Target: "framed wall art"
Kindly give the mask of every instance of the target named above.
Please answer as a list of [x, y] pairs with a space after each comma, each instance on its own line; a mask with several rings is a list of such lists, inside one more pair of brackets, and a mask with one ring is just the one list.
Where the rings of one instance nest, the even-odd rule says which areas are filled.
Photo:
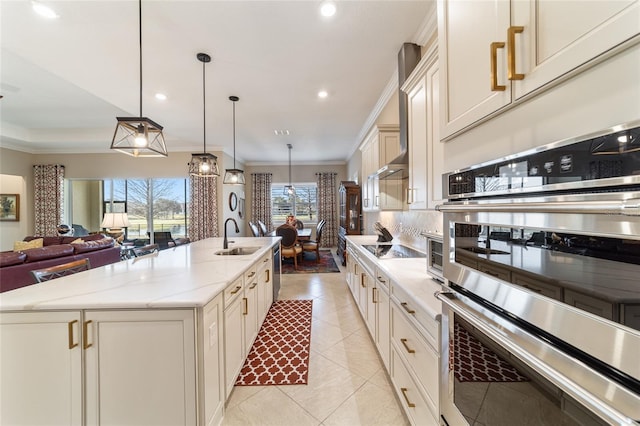
[[19, 194], [0, 194], [0, 221], [19, 221]]

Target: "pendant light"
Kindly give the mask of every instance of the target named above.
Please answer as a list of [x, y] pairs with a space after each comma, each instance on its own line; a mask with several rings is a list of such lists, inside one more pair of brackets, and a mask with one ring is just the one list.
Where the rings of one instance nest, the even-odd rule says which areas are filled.
[[202, 177], [210, 177], [219, 176], [219, 171], [217, 161], [217, 157], [214, 155], [206, 152], [206, 107], [205, 84], [205, 64], [211, 61], [211, 57], [207, 54], [203, 53], [197, 53], [197, 59], [203, 63], [203, 144], [203, 153], [193, 153], [192, 155], [191, 164], [197, 165], [197, 172], [192, 172], [190, 175]]
[[167, 157], [168, 154], [164, 138], [162, 126], [147, 117], [143, 117], [142, 112], [142, 19], [141, 0], [139, 0], [139, 75], [140, 85], [139, 96], [140, 100], [139, 105], [139, 117], [116, 117], [117, 123], [110, 149], [129, 155], [136, 157]]
[[233, 102], [233, 155], [234, 167], [231, 169], [226, 169], [223, 184], [245, 184], [245, 178], [243, 170], [237, 169], [235, 165], [236, 153], [236, 142], [235, 119], [235, 104], [240, 99], [236, 96], [230, 96], [229, 100]]
[[284, 195], [288, 195], [290, 196], [295, 195], [295, 188], [292, 184], [291, 161], [291, 154], [292, 146], [291, 144], [287, 144], [287, 145], [289, 152], [289, 185], [284, 186]]

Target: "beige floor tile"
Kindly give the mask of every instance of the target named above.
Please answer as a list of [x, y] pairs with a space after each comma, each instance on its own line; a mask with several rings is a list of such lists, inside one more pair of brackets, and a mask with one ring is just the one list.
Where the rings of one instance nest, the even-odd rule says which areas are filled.
[[275, 386], [268, 386], [252, 396], [229, 409], [226, 410], [222, 426], [248, 426], [252, 425], [269, 426], [316, 426], [320, 424], [320, 421], [316, 419]]
[[340, 342], [351, 334], [353, 332], [343, 330], [341, 327], [333, 325], [320, 319], [317, 319], [312, 322], [311, 343], [311, 349], [322, 353], [331, 347]]
[[371, 383], [365, 383], [357, 392], [350, 397], [323, 422], [323, 425], [328, 426], [378, 425], [393, 426], [397, 425], [404, 426], [409, 424], [406, 418], [401, 411], [393, 395], [379, 388]]
[[230, 397], [227, 402], [227, 409], [228, 409], [248, 399], [266, 388], [266, 386], [234, 386], [233, 390]]
[[370, 378], [380, 370], [383, 366], [375, 348], [365, 328], [364, 331], [358, 330], [350, 335], [322, 352], [326, 357], [344, 367], [366, 379]]
[[329, 416], [332, 412], [361, 387], [365, 381], [362, 377], [351, 373], [347, 370], [316, 352], [312, 352], [310, 359], [310, 368], [307, 386], [281, 386], [280, 389], [316, 418], [322, 420]]

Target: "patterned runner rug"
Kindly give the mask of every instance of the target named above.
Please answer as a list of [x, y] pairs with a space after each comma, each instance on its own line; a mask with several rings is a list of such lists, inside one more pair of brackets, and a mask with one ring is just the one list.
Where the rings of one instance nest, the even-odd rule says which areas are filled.
[[485, 346], [456, 322], [454, 331], [455, 335], [454, 363], [455, 367], [454, 375], [457, 380], [461, 382], [514, 382], [529, 381], [529, 379], [521, 374], [513, 367], [502, 359], [494, 352]]
[[238, 386], [307, 384], [312, 315], [312, 300], [277, 300], [272, 306], [269, 311], [235, 384]]
[[282, 268], [281, 272], [284, 274], [301, 273], [323, 273], [340, 272], [339, 268], [336, 263], [330, 250], [320, 250], [320, 262], [316, 262], [315, 252], [307, 252], [303, 253], [302, 260], [298, 260], [298, 270], [294, 269], [293, 258], [282, 259]]

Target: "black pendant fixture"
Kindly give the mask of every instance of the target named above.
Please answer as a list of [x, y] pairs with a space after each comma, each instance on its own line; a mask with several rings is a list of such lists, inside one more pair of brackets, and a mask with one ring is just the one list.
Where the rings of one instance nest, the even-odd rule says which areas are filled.
[[201, 177], [210, 177], [219, 176], [219, 171], [216, 156], [206, 152], [206, 102], [205, 69], [206, 64], [211, 61], [211, 57], [205, 53], [197, 53], [197, 59], [203, 63], [203, 98], [203, 153], [192, 153], [191, 165], [197, 165], [197, 171], [192, 172], [191, 175]]
[[168, 154], [163, 133], [163, 127], [154, 121], [142, 115], [142, 19], [141, 0], [139, 0], [139, 78], [140, 82], [139, 99], [139, 117], [117, 117], [117, 124], [111, 144], [110, 149], [136, 157], [167, 157]]
[[287, 144], [287, 145], [289, 152], [289, 185], [285, 185], [284, 190], [284, 195], [292, 196], [295, 195], [295, 188], [292, 184], [291, 159], [291, 154], [292, 146], [291, 144]]
[[236, 102], [240, 99], [236, 96], [230, 96], [229, 100], [233, 102], [233, 160], [234, 164], [232, 169], [225, 169], [225, 175], [223, 181], [224, 184], [245, 184], [245, 178], [243, 170], [237, 169], [235, 164], [236, 154], [236, 142], [235, 119], [235, 108]]

